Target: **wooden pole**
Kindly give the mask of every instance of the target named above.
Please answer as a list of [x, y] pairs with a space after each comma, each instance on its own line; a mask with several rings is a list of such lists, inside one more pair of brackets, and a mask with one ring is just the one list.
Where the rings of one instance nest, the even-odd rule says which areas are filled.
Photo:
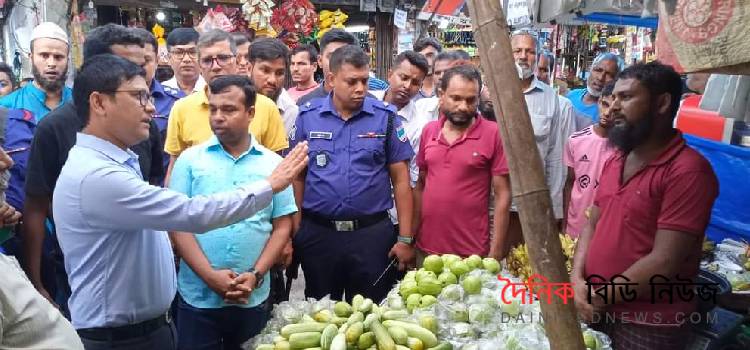
[[[543, 170], [542, 161], [535, 140], [532, 126], [513, 57], [507, 25], [499, 0], [467, 0], [469, 10], [487, 84], [490, 90], [510, 170], [514, 200], [517, 206], [531, 265], [534, 272], [555, 283], [570, 283], [553, 214], [550, 196]], [[546, 333], [552, 349], [567, 350], [584, 349], [581, 329], [572, 300], [566, 304], [559, 298], [553, 296], [549, 304], [545, 299], [540, 302]]]

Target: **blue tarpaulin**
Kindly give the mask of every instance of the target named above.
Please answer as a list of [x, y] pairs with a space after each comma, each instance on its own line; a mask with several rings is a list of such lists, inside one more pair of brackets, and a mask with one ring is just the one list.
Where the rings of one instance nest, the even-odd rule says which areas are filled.
[[718, 242], [725, 238], [742, 239], [750, 241], [750, 149], [721, 143], [710, 140], [689, 135], [684, 135], [688, 144], [709, 160], [719, 181], [719, 196], [715, 202], [712, 212], [712, 216], [706, 233], [710, 239]]
[[582, 21], [608, 24], [626, 26], [635, 26], [656, 29], [658, 24], [658, 17], [652, 17], [642, 18], [638, 16], [621, 15], [597, 12], [595, 12], [590, 14], [578, 16], [577, 19]]

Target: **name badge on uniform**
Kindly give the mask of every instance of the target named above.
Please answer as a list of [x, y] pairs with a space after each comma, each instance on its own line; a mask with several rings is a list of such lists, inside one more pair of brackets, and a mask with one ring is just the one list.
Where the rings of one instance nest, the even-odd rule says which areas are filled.
[[315, 131], [311, 131], [309, 135], [309, 139], [322, 139], [331, 140], [332, 138], [332, 133], [330, 132]]
[[325, 167], [327, 164], [327, 159], [325, 154], [323, 153], [321, 153], [316, 155], [316, 163], [318, 167]]

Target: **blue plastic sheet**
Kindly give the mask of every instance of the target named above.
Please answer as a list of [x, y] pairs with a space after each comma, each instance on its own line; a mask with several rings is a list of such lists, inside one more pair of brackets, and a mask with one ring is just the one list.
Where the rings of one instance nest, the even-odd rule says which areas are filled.
[[624, 26], [635, 26], [656, 29], [658, 25], [658, 17], [652, 17], [642, 18], [638, 16], [621, 15], [606, 13], [596, 12], [586, 15], [578, 16], [577, 18], [583, 21], [608, 24]]
[[719, 195], [712, 210], [712, 216], [706, 233], [710, 239], [718, 242], [725, 238], [742, 239], [750, 241], [750, 148], [729, 145], [690, 135], [684, 135], [688, 144], [708, 159], [719, 181]]

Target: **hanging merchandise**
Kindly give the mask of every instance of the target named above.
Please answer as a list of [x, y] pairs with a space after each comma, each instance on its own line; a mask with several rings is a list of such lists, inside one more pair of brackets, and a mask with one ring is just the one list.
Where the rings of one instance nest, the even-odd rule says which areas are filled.
[[241, 9], [237, 8], [233, 8], [225, 10], [228, 17], [234, 28], [233, 31], [236, 32], [247, 32], [249, 29], [249, 24], [246, 18], [244, 13]]
[[214, 29], [219, 29], [224, 31], [231, 32], [233, 28], [232, 23], [223, 11], [219, 5], [216, 9], [209, 9], [206, 14], [195, 29], [200, 33], [204, 33]]
[[345, 28], [345, 24], [348, 19], [348, 15], [339, 9], [335, 11], [324, 10], [320, 12], [318, 23], [319, 30], [317, 34], [318, 41], [320, 40], [326, 32], [333, 28], [338, 28], [342, 29]]
[[152, 27], [152, 32], [157, 41], [157, 48], [158, 56], [157, 60], [158, 64], [168, 64], [168, 54], [165, 37], [164, 39], [165, 30], [162, 26], [157, 23]]
[[318, 21], [318, 16], [312, 3], [308, 0], [290, 0], [282, 3], [279, 8], [274, 9], [271, 24], [275, 31], [279, 33], [278, 38], [285, 42], [289, 47], [293, 48], [299, 45], [300, 41], [308, 42], [312, 40], [306, 40], [313, 32], [315, 26]]
[[271, 18], [273, 14], [272, 8], [276, 5], [273, 0], [242, 0], [242, 11], [244, 12], [245, 18], [249, 24], [249, 28], [255, 30], [257, 36], [262, 37], [270, 36], [275, 38], [276, 34], [271, 24]]

